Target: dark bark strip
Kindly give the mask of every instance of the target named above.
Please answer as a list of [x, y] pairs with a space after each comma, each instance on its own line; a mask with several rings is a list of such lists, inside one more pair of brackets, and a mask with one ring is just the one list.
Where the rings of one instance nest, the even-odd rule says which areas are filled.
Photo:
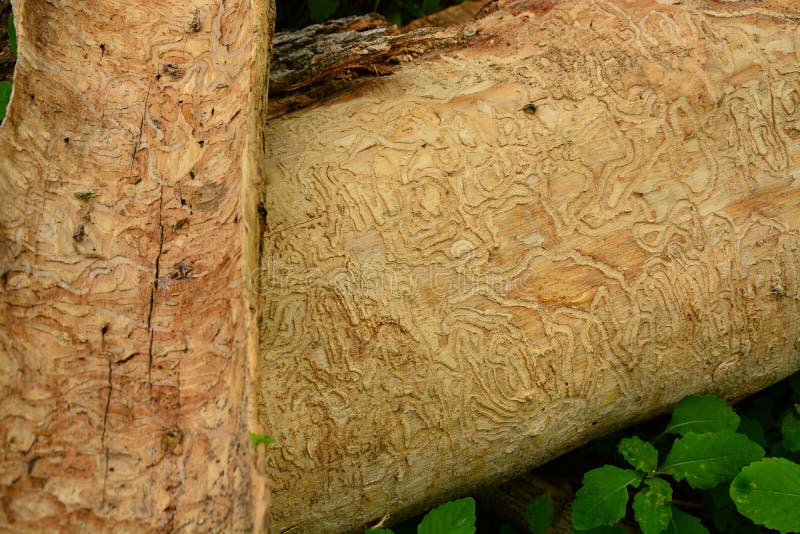
[[326, 79], [351, 75], [353, 72], [380, 75], [391, 73], [392, 63], [397, 64], [401, 56], [412, 56], [458, 43], [461, 37], [460, 28], [422, 28], [406, 33], [399, 33], [391, 28], [385, 20], [373, 14], [362, 17], [350, 17], [310, 26], [297, 31], [276, 33], [273, 41], [274, 54], [270, 72], [269, 93], [276, 94], [296, 90]]
[[11, 81], [13, 77], [16, 61], [16, 57], [11, 48], [8, 35], [8, 22], [12, 12], [10, 0], [0, 0], [0, 81], [6, 80]]
[[164, 245], [163, 208], [163, 185], [159, 199], [159, 208], [158, 212], [159, 218], [158, 222], [159, 234], [159, 245], [155, 261], [153, 285], [150, 289], [150, 295], [149, 310], [147, 318], [147, 329], [149, 337], [148, 360], [147, 372], [148, 378], [148, 387], [152, 389], [152, 372], [154, 331], [152, 327], [152, 319], [156, 298], [156, 293], [158, 289], [160, 270], [160, 262], [163, 251]]

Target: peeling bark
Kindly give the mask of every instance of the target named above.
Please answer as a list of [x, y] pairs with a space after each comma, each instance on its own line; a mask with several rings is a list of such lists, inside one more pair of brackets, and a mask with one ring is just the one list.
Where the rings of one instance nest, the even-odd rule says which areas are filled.
[[15, 13], [20, 47], [12, 101], [0, 132], [0, 194], [5, 201], [0, 216], [0, 264], [3, 288], [0, 302], [0, 528], [13, 531], [214, 532], [250, 531], [263, 529], [268, 498], [265, 480], [256, 467], [246, 432], [256, 430], [257, 300], [247, 293], [246, 276], [258, 265], [260, 223], [257, 210], [263, 165], [266, 92], [273, 10], [266, 0], [124, 2], [114, 1], [46, 2], [39, 0], [16, 0]]
[[393, 32], [385, 20], [373, 15], [335, 20], [294, 31], [276, 33], [274, 41], [275, 57], [270, 76], [270, 94], [293, 91], [327, 78], [347, 76], [348, 72], [382, 74], [391, 73], [390, 63], [401, 55], [418, 55], [433, 49], [455, 44], [459, 39], [459, 31], [454, 28], [422, 28], [400, 34]]
[[0, 0], [0, 81], [6, 80], [10, 82], [13, 78], [14, 66], [16, 60], [14, 53], [11, 47], [8, 32], [9, 19], [12, 13], [10, 0]]
[[472, 37], [459, 46], [402, 64], [390, 77], [362, 80], [352, 91], [272, 120], [268, 128], [267, 224], [263, 246], [261, 352], [264, 427], [279, 440], [267, 459], [274, 482], [274, 532], [327, 532], [359, 528], [389, 514], [395, 519], [490, 481], [508, 478], [611, 430], [667, 411], [686, 394], [712, 392], [732, 399], [753, 392], [797, 370], [800, 363], [800, 41], [797, 5], [787, 2], [566, 1], [493, 3], [487, 16], [464, 27]]

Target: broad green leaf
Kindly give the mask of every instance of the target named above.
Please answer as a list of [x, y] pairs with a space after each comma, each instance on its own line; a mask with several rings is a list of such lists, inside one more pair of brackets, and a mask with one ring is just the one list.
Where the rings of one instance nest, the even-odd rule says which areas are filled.
[[257, 449], [258, 445], [262, 443], [266, 446], [270, 444], [275, 443], [276, 440], [273, 438], [264, 434], [249, 433], [249, 438], [254, 449]]
[[671, 520], [672, 514], [671, 510], [672, 490], [670, 484], [662, 479], [654, 477], [646, 480], [647, 487], [641, 490], [634, 496], [633, 503], [634, 516], [641, 529], [643, 534], [659, 534], [667, 528]]
[[665, 532], [668, 534], [709, 534], [708, 530], [696, 517], [684, 512], [675, 506], [672, 506], [672, 518]]
[[8, 20], [8, 32], [9, 44], [15, 56], [17, 55], [17, 39], [13, 13]]
[[580, 530], [572, 529], [572, 534], [628, 534], [627, 530], [621, 526], [602, 526], [586, 530]]
[[625, 438], [619, 441], [618, 450], [628, 463], [638, 470], [644, 472], [651, 472], [657, 467], [658, 459], [658, 452], [652, 444], [644, 441], [637, 436], [634, 436], [629, 438]]
[[740, 513], [754, 522], [782, 532], [800, 532], [800, 465], [783, 458], [766, 458], [744, 468], [731, 484], [730, 494]]
[[10, 98], [12, 90], [12, 83], [7, 81], [0, 81], [0, 121], [4, 120], [6, 113], [6, 109], [8, 105]]
[[380, 528], [376, 529], [367, 529], [364, 534], [393, 534], [393, 531], [389, 529]]
[[318, 23], [326, 21], [336, 10], [339, 4], [339, 0], [306, 0], [313, 20]]
[[737, 432], [745, 435], [753, 441], [763, 447], [767, 447], [766, 438], [762, 427], [758, 420], [745, 416], [740, 416], [740, 423]]
[[693, 396], [687, 397], [676, 406], [671, 419], [664, 432], [683, 435], [690, 432], [699, 433], [715, 432], [728, 430], [734, 433], [739, 425], [739, 417], [724, 401], [711, 395]]
[[781, 420], [781, 429], [784, 446], [790, 451], [800, 451], [800, 415], [795, 408], [793, 408], [788, 410]]
[[578, 530], [584, 530], [606, 525], [614, 525], [624, 517], [628, 500], [628, 493], [627, 486], [639, 487], [642, 479], [641, 475], [632, 470], [622, 469], [614, 466], [606, 465], [585, 473], [583, 480], [583, 485], [576, 495], [572, 508], [573, 527]]
[[455, 500], [443, 504], [435, 508], [426, 514], [418, 526], [417, 530], [418, 534], [474, 534], [476, 529], [475, 502], [471, 497]]
[[690, 486], [697, 489], [708, 489], [721, 482], [732, 479], [743, 466], [760, 459], [764, 456], [764, 449], [742, 434], [727, 432], [701, 434], [689, 433], [676, 440], [661, 469], [662, 472], [670, 474], [677, 480], [685, 479]]
[[535, 498], [528, 506], [525, 512], [525, 517], [529, 531], [534, 534], [541, 534], [547, 530], [551, 525], [553, 520], [554, 514], [552, 501], [552, 497], [548, 492]]

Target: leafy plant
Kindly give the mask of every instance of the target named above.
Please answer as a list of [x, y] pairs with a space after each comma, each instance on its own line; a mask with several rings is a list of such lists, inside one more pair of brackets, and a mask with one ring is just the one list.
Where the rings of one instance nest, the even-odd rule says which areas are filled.
[[532, 501], [527, 508], [525, 514], [525, 518], [529, 531], [533, 534], [542, 534], [551, 526], [554, 516], [552, 497], [546, 493], [539, 496]]
[[425, 515], [417, 529], [418, 534], [475, 534], [475, 501], [469, 497], [448, 502], [432, 510]]
[[74, 192], [74, 196], [79, 200], [83, 202], [87, 202], [89, 201], [97, 195], [94, 192], [90, 191], [76, 191], [78, 192]]
[[[8, 81], [0, 81], [0, 123], [5, 119], [8, 103], [9, 103], [12, 91], [12, 82]], [[9, 16], [8, 25], [8, 35], [10, 48], [16, 57], [17, 51], [17, 41], [13, 14]]]
[[782, 532], [795, 532], [800, 530], [800, 465], [783, 458], [766, 458], [743, 469], [731, 483], [730, 494], [740, 513], [758, 523]]
[[668, 474], [677, 480], [685, 480], [692, 488], [709, 489], [722, 482], [730, 480], [746, 465], [763, 457], [765, 450], [742, 433], [725, 432], [697, 434], [689, 433], [674, 442], [672, 449], [666, 459], [666, 464], [661, 468], [661, 472]]
[[[673, 484], [683, 482], [690, 488], [686, 491], [706, 490], [709, 496], [704, 502], [714, 504], [722, 514], [713, 516], [714, 525], [723, 531], [749, 532], [749, 528], [728, 517], [734, 509], [754, 522], [784, 532], [800, 531], [800, 465], [786, 458], [765, 458], [764, 447], [789, 453], [800, 450], [800, 409], [793, 407], [776, 420], [772, 418], [774, 403], [762, 403], [760, 410], [766, 414], [766, 432], [762, 421], [748, 417], [742, 419], [723, 401], [712, 396], [693, 396], [685, 399], [676, 406], [665, 430], [650, 443], [634, 435], [619, 441], [617, 451], [633, 470], [607, 465], [586, 472], [572, 507], [573, 528], [578, 532], [607, 532], [626, 516], [631, 493], [635, 491], [632, 504], [633, 517], [644, 534], [677, 533], [684, 534], [709, 533], [700, 520], [673, 504]], [[661, 455], [653, 443], [668, 435], [677, 436]], [[672, 485], [665, 477], [673, 478]]]
[[[476, 530], [475, 524], [476, 520], [475, 507], [475, 501], [471, 497], [467, 497], [445, 503], [433, 509], [427, 513], [417, 527], [417, 534], [474, 534]], [[393, 534], [392, 530], [382, 528], [365, 530], [365, 534]]]
[[577, 492], [572, 511], [573, 526], [577, 530], [585, 530], [606, 525], [613, 525], [624, 518], [629, 497], [627, 486], [638, 487], [642, 481], [643, 477], [635, 471], [607, 465], [587, 472], [584, 476], [582, 488]]
[[14, 17], [13, 14], [9, 16], [7, 32], [9, 40], [9, 44], [11, 49], [15, 56], [17, 55], [17, 39], [14, 21]]
[[270, 444], [275, 443], [275, 439], [265, 434], [249, 433], [249, 437], [252, 447], [257, 450], [258, 445], [263, 443], [265, 446]]
[[6, 115], [6, 110], [11, 97], [12, 89], [12, 83], [8, 81], [0, 81], [0, 122], [2, 122]]

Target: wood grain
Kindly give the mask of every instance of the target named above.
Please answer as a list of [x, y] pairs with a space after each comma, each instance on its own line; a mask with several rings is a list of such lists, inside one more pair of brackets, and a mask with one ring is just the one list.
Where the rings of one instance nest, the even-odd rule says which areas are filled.
[[3, 288], [0, 305], [0, 529], [18, 532], [172, 532], [241, 532], [263, 528], [267, 498], [265, 478], [254, 469], [247, 431], [257, 431], [253, 385], [256, 302], [246, 295], [246, 274], [258, 261], [259, 224], [255, 213], [264, 152], [263, 135], [270, 32], [274, 13], [266, 0], [194, 1], [70, 1], [17, 0], [14, 4], [20, 47], [10, 112], [0, 131], [0, 196], [0, 263]]

